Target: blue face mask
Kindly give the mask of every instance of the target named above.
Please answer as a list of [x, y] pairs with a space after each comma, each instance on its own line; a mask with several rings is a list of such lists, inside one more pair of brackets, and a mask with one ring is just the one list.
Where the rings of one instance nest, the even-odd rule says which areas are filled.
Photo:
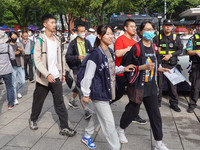
[[154, 32], [152, 31], [145, 31], [147, 32], [143, 32], [143, 37], [147, 40], [152, 40], [154, 36]]

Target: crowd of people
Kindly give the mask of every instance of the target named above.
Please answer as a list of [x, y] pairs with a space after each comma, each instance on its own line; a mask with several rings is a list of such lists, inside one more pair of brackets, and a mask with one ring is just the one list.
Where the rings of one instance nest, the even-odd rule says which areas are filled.
[[[36, 82], [33, 98], [31, 113], [29, 121], [30, 129], [34, 130], [38, 130], [37, 121], [42, 110], [43, 104], [50, 90], [53, 97], [55, 111], [59, 117], [60, 125], [60, 130], [59, 134], [71, 137], [75, 135], [76, 131], [70, 128], [68, 122], [68, 113], [63, 98], [63, 91], [62, 82], [65, 82], [65, 78], [66, 64], [73, 72], [73, 79], [76, 84], [72, 95], [69, 99], [68, 105], [75, 109], [80, 108], [76, 100], [77, 95], [84, 112], [85, 119], [89, 121], [81, 141], [91, 149], [95, 149], [96, 145], [92, 140], [92, 136], [97, 126], [100, 125], [111, 150], [119, 150], [122, 143], [128, 143], [125, 133], [125, 129], [129, 126], [131, 122], [141, 124], [146, 124], [146, 120], [142, 119], [139, 114], [141, 104], [143, 103], [147, 112], [155, 141], [154, 150], [169, 150], [163, 142], [162, 121], [159, 107], [161, 107], [162, 95], [162, 91], [165, 77], [162, 72], [168, 72], [177, 65], [178, 61], [177, 56], [182, 53], [183, 47], [179, 36], [172, 33], [173, 25], [173, 20], [165, 19], [163, 23], [163, 33], [155, 36], [155, 26], [149, 21], [144, 21], [139, 27], [138, 33], [141, 35], [141, 39], [137, 34], [137, 27], [133, 19], [127, 19], [124, 23], [124, 32], [116, 26], [114, 29], [117, 34], [113, 34], [113, 28], [107, 25], [99, 25], [96, 30], [89, 28], [89, 34], [86, 34], [86, 27], [80, 24], [75, 27], [71, 32], [68, 49], [65, 55], [63, 53], [64, 45], [66, 42], [62, 37], [59, 31], [55, 34], [56, 30], [56, 20], [54, 16], [50, 14], [45, 14], [42, 18], [44, 28], [42, 34], [36, 38], [31, 30], [17, 33], [11, 31], [8, 38], [4, 31], [0, 31], [0, 79], [3, 78], [7, 91], [8, 109], [11, 110], [14, 106], [19, 104], [19, 99], [23, 96], [19, 93], [27, 79], [32, 83]], [[187, 112], [192, 113], [196, 107], [199, 91], [199, 80], [200, 46], [200, 22], [197, 23], [197, 33], [192, 36], [188, 42], [187, 47], [187, 53], [192, 61], [192, 70], [190, 74], [191, 88], [190, 101]], [[116, 128], [112, 111], [110, 105], [123, 97], [126, 90], [129, 100], [120, 119], [120, 125]], [[169, 90], [169, 107], [179, 113], [181, 110], [178, 106], [178, 96], [176, 87], [166, 78]], [[113, 44], [114, 49], [109, 47]], [[35, 76], [33, 75], [35, 69]]]

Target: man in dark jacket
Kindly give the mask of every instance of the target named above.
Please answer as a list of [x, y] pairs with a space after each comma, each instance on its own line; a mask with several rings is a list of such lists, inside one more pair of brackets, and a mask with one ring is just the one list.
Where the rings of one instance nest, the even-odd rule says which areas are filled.
[[[78, 34], [77, 38], [76, 38], [70, 43], [65, 57], [66, 59], [67, 65], [68, 63], [69, 68], [73, 70], [74, 77], [75, 83], [77, 79], [77, 74], [80, 66], [83, 60], [86, 56], [86, 55], [92, 51], [92, 47], [89, 41], [85, 39], [85, 27], [82, 25], [77, 25], [77, 30]], [[68, 105], [74, 108], [78, 108], [78, 106], [76, 103], [75, 99], [78, 94], [79, 93], [77, 88], [75, 87], [73, 90], [73, 94], [69, 101]], [[80, 97], [80, 101], [83, 108], [85, 112], [85, 119], [86, 119], [90, 118], [92, 114], [87, 109], [82, 103]]]

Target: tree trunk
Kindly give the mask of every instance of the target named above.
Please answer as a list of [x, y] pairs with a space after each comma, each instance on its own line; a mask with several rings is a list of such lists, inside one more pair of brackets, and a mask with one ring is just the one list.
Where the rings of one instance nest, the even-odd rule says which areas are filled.
[[[103, 24], [103, 20], [104, 18], [103, 19], [104, 15], [105, 6], [111, 1], [109, 0], [105, 0], [107, 1], [103, 2], [101, 8], [100, 6], [94, 9], [94, 14], [99, 22], [99, 24]], [[98, 10], [100, 9], [101, 11], [101, 15], [98, 14]]]
[[62, 16], [62, 12], [60, 15], [62, 30], [60, 31], [64, 32], [65, 29], [63, 20]]
[[170, 16], [170, 20], [172, 18], [172, 14], [174, 13], [171, 12]]
[[[67, 16], [65, 15], [64, 14], [66, 22], [68, 26], [68, 33], [70, 29], [70, 22], [68, 21], [69, 17], [65, 17]], [[69, 34], [68, 35], [69, 37]]]

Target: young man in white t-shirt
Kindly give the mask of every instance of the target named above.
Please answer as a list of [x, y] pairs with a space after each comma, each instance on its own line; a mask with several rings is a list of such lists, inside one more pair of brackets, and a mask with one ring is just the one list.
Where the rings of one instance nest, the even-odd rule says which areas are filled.
[[[33, 99], [31, 116], [29, 122], [30, 127], [33, 131], [38, 129], [37, 124], [37, 120], [40, 114], [45, 99], [49, 91], [51, 91], [53, 98], [55, 111], [59, 117], [60, 125], [61, 131], [60, 129], [60, 134], [62, 135], [66, 135], [70, 137], [75, 135], [76, 133], [77, 132], [69, 128], [68, 121], [68, 115], [66, 107], [63, 98], [63, 89], [62, 84], [65, 80], [65, 60], [61, 50], [61, 44], [59, 39], [52, 33], [56, 31], [56, 20], [54, 16], [50, 14], [45, 14], [42, 18], [43, 24], [45, 28], [45, 33], [41, 35], [40, 35], [35, 44], [34, 53], [34, 59], [36, 67], [37, 68], [35, 78], [36, 76], [36, 87], [33, 95]], [[40, 38], [42, 42], [42, 49], [41, 47]]]

